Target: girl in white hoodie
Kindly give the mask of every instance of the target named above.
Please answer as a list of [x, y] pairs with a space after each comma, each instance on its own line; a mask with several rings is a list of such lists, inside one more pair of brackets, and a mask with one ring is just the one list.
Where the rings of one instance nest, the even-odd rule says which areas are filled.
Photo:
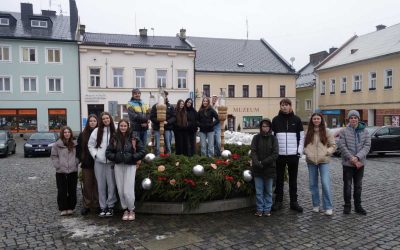
[[113, 120], [111, 116], [108, 112], [101, 113], [98, 127], [92, 132], [88, 144], [88, 148], [90, 153], [95, 161], [94, 169], [98, 187], [99, 198], [99, 202], [101, 210], [98, 217], [109, 217], [113, 216], [114, 211], [113, 211], [115, 202], [116, 203], [117, 199], [115, 189], [116, 191], [114, 172], [113, 166], [113, 162], [106, 159], [106, 150], [109, 143], [110, 139], [115, 133], [115, 129]]

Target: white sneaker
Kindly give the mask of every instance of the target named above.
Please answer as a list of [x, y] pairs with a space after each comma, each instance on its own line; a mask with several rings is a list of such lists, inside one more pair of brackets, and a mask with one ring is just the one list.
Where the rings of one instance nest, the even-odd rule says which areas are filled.
[[63, 216], [68, 215], [68, 214], [67, 210], [62, 210], [64, 211], [61, 211], [60, 215]]
[[129, 215], [129, 211], [127, 210], [125, 210], [123, 215], [122, 220], [124, 220], [124, 221], [128, 220]]
[[319, 207], [313, 207], [312, 211], [316, 213], [320, 212], [320, 211]]
[[333, 210], [332, 209], [328, 209], [325, 211], [325, 215], [332, 216], [333, 214]]

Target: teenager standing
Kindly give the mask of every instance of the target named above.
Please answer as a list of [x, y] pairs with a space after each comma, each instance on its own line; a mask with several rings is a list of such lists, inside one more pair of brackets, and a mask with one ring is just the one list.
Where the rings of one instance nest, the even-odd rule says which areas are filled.
[[207, 96], [202, 99], [202, 104], [198, 112], [197, 117], [198, 126], [201, 128], [199, 133], [200, 137], [201, 149], [201, 155], [209, 157], [214, 157], [214, 129], [217, 124], [219, 124], [218, 115], [215, 110], [211, 107], [210, 100]]

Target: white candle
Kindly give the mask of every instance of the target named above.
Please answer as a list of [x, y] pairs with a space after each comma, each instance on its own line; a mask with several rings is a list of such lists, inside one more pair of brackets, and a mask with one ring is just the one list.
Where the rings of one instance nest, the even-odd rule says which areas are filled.
[[159, 105], [164, 104], [164, 97], [161, 95], [160, 94], [158, 103]]

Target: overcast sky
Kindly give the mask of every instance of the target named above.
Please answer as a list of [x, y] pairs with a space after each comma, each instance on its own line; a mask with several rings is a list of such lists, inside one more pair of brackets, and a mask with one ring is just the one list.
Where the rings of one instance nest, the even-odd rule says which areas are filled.
[[[76, 0], [81, 23], [86, 25], [86, 31], [91, 32], [137, 34], [136, 29], [147, 27], [149, 36], [153, 34], [152, 27], [155, 35], [174, 36], [182, 27], [187, 29], [187, 36], [215, 37], [241, 39], [246, 39], [246, 17], [248, 21], [248, 39], [256, 39], [265, 38], [289, 63], [291, 56], [295, 58], [294, 67], [298, 70], [308, 63], [309, 54], [334, 47], [338, 47], [355, 34], [362, 35], [374, 31], [376, 25], [381, 24], [389, 26], [400, 23], [400, 0], [333, 0], [329, 1], [317, 0], [209, 0]], [[68, 0], [24, 0], [33, 3], [35, 13], [39, 13], [41, 9], [48, 9], [51, 1], [51, 9], [60, 11], [60, 6], [65, 15], [69, 15]], [[0, 0], [0, 11], [20, 11], [20, 0]]]

